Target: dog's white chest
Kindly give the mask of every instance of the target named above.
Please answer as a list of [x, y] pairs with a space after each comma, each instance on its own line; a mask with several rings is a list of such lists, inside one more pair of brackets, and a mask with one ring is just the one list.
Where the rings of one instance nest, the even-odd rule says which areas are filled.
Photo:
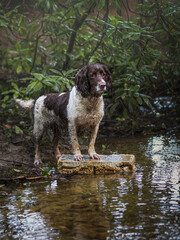
[[75, 93], [75, 89], [72, 90], [72, 94], [70, 97], [69, 103], [67, 107], [68, 119], [70, 121], [75, 123], [75, 124], [80, 126], [81, 125], [86, 126], [84, 125], [90, 126], [98, 124], [101, 120], [104, 114], [104, 104], [103, 99], [102, 97], [93, 99], [83, 98]]
[[103, 116], [103, 109], [102, 109], [99, 107], [94, 109], [93, 107], [93, 109], [89, 107], [90, 108], [85, 108], [87, 107], [83, 108], [82, 109], [79, 113], [79, 114], [76, 115], [75, 120], [76, 124], [79, 125], [85, 125], [90, 126], [95, 125], [100, 122]]

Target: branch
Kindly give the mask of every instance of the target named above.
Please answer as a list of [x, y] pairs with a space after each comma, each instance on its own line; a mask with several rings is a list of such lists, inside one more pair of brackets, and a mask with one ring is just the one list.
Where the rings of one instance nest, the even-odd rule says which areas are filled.
[[63, 69], [67, 69], [69, 65], [70, 60], [70, 56], [68, 56], [72, 53], [74, 46], [76, 37], [78, 29], [82, 26], [83, 23], [90, 13], [91, 11], [95, 6], [94, 2], [87, 11], [79, 18], [78, 17], [76, 18], [74, 23], [72, 27], [73, 31], [71, 35], [70, 41], [69, 44], [67, 51], [66, 59], [63, 66]]
[[30, 72], [33, 70], [36, 60], [38, 45], [39, 39], [40, 39], [42, 35], [39, 35], [39, 34], [41, 31], [43, 27], [43, 22], [41, 22], [41, 26], [39, 30], [38, 31], [35, 42], [35, 47], [33, 61], [32, 66]]
[[18, 39], [21, 40], [27, 40], [27, 38], [22, 38], [18, 36], [15, 34], [14, 33], [10, 26], [8, 26], [8, 28], [13, 36]]
[[109, 0], [106, 0], [106, 12], [104, 16], [103, 20], [105, 23], [103, 25], [103, 31], [102, 29], [103, 32], [101, 36], [101, 37], [100, 41], [96, 44], [96, 46], [93, 51], [92, 51], [90, 55], [93, 56], [93, 55], [97, 50], [102, 42], [102, 41], [106, 34], [106, 30], [105, 32], [106, 28], [106, 24], [108, 19], [109, 11]]
[[124, 1], [122, 0], [122, 3], [125, 9], [128, 20], [129, 23], [129, 16], [125, 3], [124, 5]]
[[36, 60], [37, 52], [38, 46], [38, 42], [40, 38], [40, 36], [37, 36], [36, 38], [36, 42], [35, 47], [33, 61], [32, 66], [30, 72], [33, 70]]

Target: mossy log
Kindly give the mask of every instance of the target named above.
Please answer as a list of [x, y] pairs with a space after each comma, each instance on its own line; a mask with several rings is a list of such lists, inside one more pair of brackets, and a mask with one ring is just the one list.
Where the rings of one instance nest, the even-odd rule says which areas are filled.
[[76, 174], [112, 174], [117, 173], [121, 174], [126, 173], [131, 173], [135, 171], [135, 157], [134, 155], [126, 154], [114, 154], [112, 155], [100, 155], [100, 160], [98, 160], [90, 159], [90, 157], [86, 155], [82, 161], [75, 161], [72, 155], [62, 155], [58, 162], [58, 169], [61, 174], [63, 174], [67, 175], [75, 173]]

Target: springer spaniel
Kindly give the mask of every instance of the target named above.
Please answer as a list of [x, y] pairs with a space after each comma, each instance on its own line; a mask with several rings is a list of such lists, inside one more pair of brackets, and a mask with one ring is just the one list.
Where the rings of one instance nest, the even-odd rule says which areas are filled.
[[54, 145], [55, 156], [58, 160], [61, 156], [59, 148], [59, 140], [64, 130], [67, 126], [72, 146], [74, 156], [74, 160], [80, 161], [84, 158], [81, 154], [77, 137], [79, 130], [85, 130], [90, 132], [90, 141], [88, 151], [89, 156], [93, 159], [100, 159], [99, 155], [96, 152], [94, 147], [100, 121], [102, 120], [104, 113], [104, 103], [102, 95], [103, 93], [111, 88], [112, 80], [110, 71], [107, 66], [97, 63], [93, 63], [85, 66], [79, 70], [75, 77], [75, 85], [70, 92], [65, 92], [60, 94], [56, 93], [51, 93], [40, 97], [36, 100], [30, 100], [26, 101], [18, 99], [14, 100], [23, 108], [29, 110], [33, 107], [34, 123], [33, 133], [35, 145], [35, 159], [34, 164], [38, 165], [42, 163], [40, 155], [40, 149], [39, 147], [41, 139], [45, 129], [52, 128], [54, 133], [53, 145]]

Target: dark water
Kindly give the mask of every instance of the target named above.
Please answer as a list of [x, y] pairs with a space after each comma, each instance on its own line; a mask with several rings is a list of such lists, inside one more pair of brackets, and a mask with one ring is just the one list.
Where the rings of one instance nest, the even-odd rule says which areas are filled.
[[179, 177], [180, 167], [180, 136], [171, 134], [171, 136], [165, 135], [150, 137], [142, 137], [114, 139], [101, 139], [97, 144], [100, 153], [106, 154], [117, 153], [128, 153], [135, 154], [136, 158], [136, 165], [137, 169], [135, 173], [126, 177], [118, 175], [96, 176], [74, 176], [64, 182], [56, 180], [49, 182], [45, 182], [27, 183], [23, 185], [14, 185], [9, 187], [6, 192], [0, 190], [0, 239], [90, 239], [97, 240], [106, 239], [171, 239], [180, 239], [180, 229], [178, 225], [179, 217], [179, 189], [180, 181]]

